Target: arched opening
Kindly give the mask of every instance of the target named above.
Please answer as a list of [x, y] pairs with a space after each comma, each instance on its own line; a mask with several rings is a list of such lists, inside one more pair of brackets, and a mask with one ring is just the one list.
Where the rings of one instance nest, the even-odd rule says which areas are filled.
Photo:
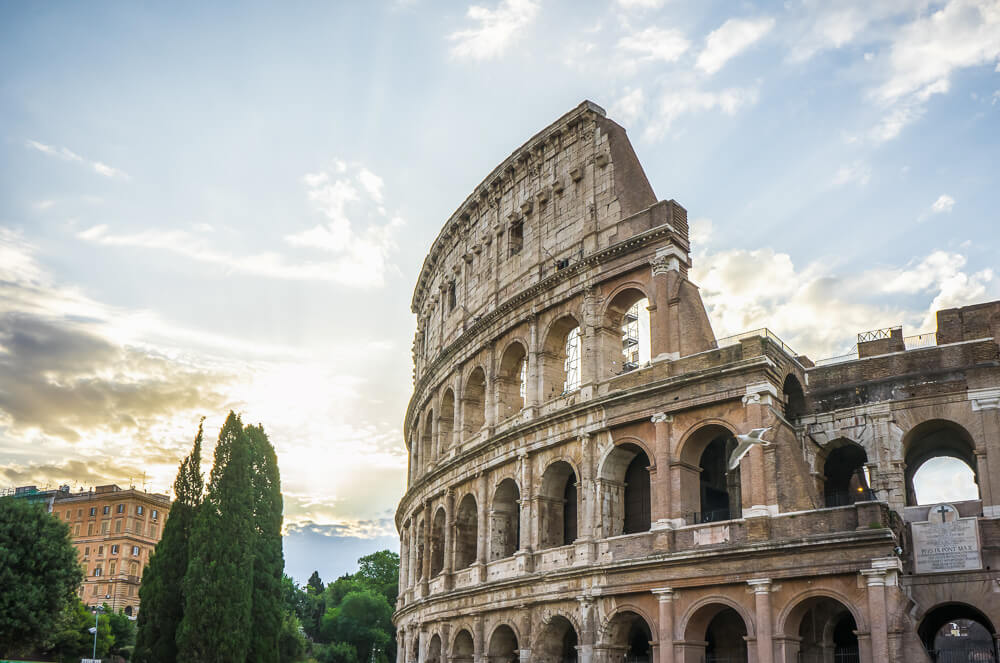
[[602, 345], [608, 349], [604, 362], [605, 370], [611, 375], [623, 373], [642, 367], [651, 360], [651, 333], [649, 309], [649, 302], [644, 293], [636, 288], [628, 288], [616, 294], [609, 304], [605, 312], [602, 334]]
[[525, 403], [527, 380], [527, 355], [524, 347], [519, 341], [509, 345], [504, 352], [499, 367], [497, 378], [499, 403], [500, 407], [499, 420], [504, 420], [517, 414], [523, 409]]
[[803, 389], [800, 382], [793, 374], [789, 374], [785, 379], [783, 387], [784, 416], [787, 421], [793, 422], [804, 414], [806, 410], [806, 403]]
[[994, 626], [990, 620], [976, 608], [965, 604], [952, 603], [939, 606], [928, 612], [921, 622], [918, 633], [924, 646], [933, 661], [943, 663], [974, 662], [995, 663], [1000, 659], [996, 646]]
[[438, 419], [439, 453], [443, 454], [449, 450], [453, 444], [453, 439], [455, 408], [455, 396], [453, 391], [449, 388], [444, 391], [441, 402], [440, 411]]
[[451, 655], [449, 658], [452, 663], [472, 663], [474, 656], [474, 644], [472, 636], [468, 630], [462, 629], [456, 636], [452, 648]]
[[422, 519], [418, 522], [417, 529], [417, 549], [416, 553], [417, 575], [418, 579], [422, 580], [425, 579], [424, 568], [424, 557], [425, 553], [424, 538], [424, 520]]
[[539, 663], [576, 663], [577, 657], [578, 638], [575, 628], [569, 620], [561, 615], [553, 616], [545, 626], [534, 650], [532, 658]]
[[548, 466], [543, 474], [539, 499], [539, 544], [541, 548], [549, 548], [573, 543], [577, 537], [577, 499], [576, 476], [572, 467], [566, 461], [559, 461]]
[[443, 508], [439, 508], [435, 514], [432, 524], [431, 537], [431, 557], [430, 562], [431, 566], [430, 573], [431, 577], [435, 577], [443, 571], [444, 565], [445, 539], [445, 530], [446, 522], [445, 513]]
[[747, 626], [739, 612], [726, 604], [714, 603], [700, 607], [689, 621], [686, 628], [685, 639], [696, 655], [699, 648], [704, 647], [702, 660], [709, 662], [739, 663], [748, 661], [748, 651], [746, 639], [748, 634]]
[[829, 452], [823, 465], [825, 507], [843, 506], [870, 499], [871, 495], [864, 464], [868, 461], [866, 452], [860, 445], [847, 441], [843, 441]]
[[508, 625], [500, 625], [493, 633], [490, 639], [488, 650], [488, 663], [513, 663], [519, 660], [519, 655], [517, 638], [513, 630]]
[[[977, 462], [974, 451], [975, 445], [969, 433], [958, 424], [944, 420], [931, 420], [920, 424], [907, 433], [903, 440], [905, 459], [905, 479], [907, 495], [907, 506], [980, 499]], [[970, 472], [954, 473], [955, 463], [942, 462], [943, 459], [953, 459], [963, 462]], [[929, 471], [922, 471], [926, 463]], [[918, 472], [920, 481], [916, 481]]]
[[463, 438], [467, 439], [477, 434], [485, 424], [485, 405], [486, 385], [485, 372], [481, 367], [477, 367], [470, 375], [466, 385], [462, 403], [463, 411]]
[[133, 610], [132, 606], [126, 606], [124, 610], [124, 614], [127, 616], [132, 616], [133, 614]]
[[520, 496], [518, 487], [513, 479], [508, 478], [501, 481], [495, 492], [491, 512], [490, 547], [490, 560], [496, 560], [512, 556], [520, 548]]
[[742, 493], [740, 467], [728, 471], [729, 458], [737, 443], [731, 430], [720, 424], [707, 424], [692, 432], [683, 443], [680, 453], [682, 463], [678, 466], [680, 482], [680, 510], [687, 524], [715, 522], [742, 517]]
[[581, 384], [581, 341], [579, 325], [574, 318], [567, 316], [554, 323], [550, 329], [543, 347], [542, 363], [543, 367], [543, 383], [542, 390], [544, 399], [548, 400], [576, 390]]
[[478, 525], [478, 515], [475, 497], [471, 493], [465, 495], [460, 502], [456, 519], [455, 565], [456, 571], [472, 565], [476, 561], [477, 553]]
[[420, 457], [424, 468], [429, 467], [432, 458], [434, 453], [433, 448], [433, 422], [434, 410], [429, 410], [425, 421], [423, 433], [421, 438]]
[[602, 533], [604, 537], [648, 531], [651, 523], [651, 495], [649, 469], [650, 461], [644, 450], [634, 443], [624, 443], [615, 447], [606, 458], [599, 474], [602, 496], [600, 503], [601, 509]]
[[652, 636], [651, 628], [642, 616], [633, 611], [624, 611], [617, 614], [609, 621], [605, 634], [606, 645], [616, 651], [612, 655], [612, 659], [622, 660], [626, 663], [649, 663], [652, 659], [652, 650], [651, 646]]
[[441, 639], [438, 634], [434, 634], [431, 638], [427, 651], [426, 663], [441, 663]]
[[804, 663], [854, 663], [860, 661], [860, 653], [857, 635], [858, 626], [851, 612], [845, 605], [833, 598], [822, 596], [815, 596], [804, 600], [793, 608], [786, 621], [786, 634], [798, 637], [786, 641], [788, 646], [797, 648], [798, 660]]

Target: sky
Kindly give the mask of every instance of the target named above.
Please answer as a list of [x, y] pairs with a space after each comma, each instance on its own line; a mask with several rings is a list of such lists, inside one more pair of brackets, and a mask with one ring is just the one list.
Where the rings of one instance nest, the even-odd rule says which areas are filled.
[[[693, 280], [700, 285], [717, 337], [766, 326], [798, 351], [817, 359], [847, 352], [857, 332], [902, 323], [905, 335], [934, 330], [934, 310], [1000, 298], [997, 161], [1000, 133], [1000, 0], [788, 2], [481, 0], [477, 2], [287, 3], [0, 3], [0, 486], [72, 484], [74, 489], [112, 482], [165, 492], [203, 417], [212, 440], [230, 408], [265, 426], [278, 452], [284, 487], [287, 571], [301, 583], [316, 568], [326, 580], [353, 570], [358, 556], [383, 548], [397, 549], [392, 513], [406, 485], [401, 423], [412, 386], [410, 298], [422, 260], [442, 225], [482, 178], [525, 140], [587, 98], [627, 129], [658, 198], [678, 200], [692, 219]], [[945, 462], [928, 486], [947, 486], [958, 475]]]

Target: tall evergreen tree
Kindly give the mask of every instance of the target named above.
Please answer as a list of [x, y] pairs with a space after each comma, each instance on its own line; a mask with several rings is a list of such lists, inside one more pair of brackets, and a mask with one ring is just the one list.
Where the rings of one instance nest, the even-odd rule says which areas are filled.
[[251, 663], [271, 663], [279, 659], [279, 644], [282, 628], [282, 578], [284, 566], [281, 533], [283, 502], [280, 485], [280, 478], [275, 451], [262, 426], [246, 426], [245, 431], [251, 443], [254, 530], [253, 535], [253, 581], [251, 629], [251, 637], [247, 661]]
[[200, 663], [243, 663], [247, 658], [251, 641], [252, 605], [254, 581], [254, 489], [251, 481], [252, 445], [239, 417], [231, 411], [220, 432], [207, 491], [196, 516], [190, 539], [190, 557], [184, 581], [184, 615], [177, 635], [178, 659]]
[[134, 657], [136, 663], [174, 663], [177, 659], [176, 633], [183, 616], [184, 600], [182, 582], [187, 570], [189, 557], [189, 540], [196, 511], [202, 499], [204, 484], [200, 465], [204, 418], [202, 418], [191, 452], [180, 464], [174, 484], [174, 499], [160, 540], [143, 575], [143, 581], [139, 592], [141, 607], [137, 622], [138, 629]]
[[308, 592], [312, 594], [321, 594], [324, 590], [324, 584], [317, 570], [314, 570], [307, 582], [305, 589]]

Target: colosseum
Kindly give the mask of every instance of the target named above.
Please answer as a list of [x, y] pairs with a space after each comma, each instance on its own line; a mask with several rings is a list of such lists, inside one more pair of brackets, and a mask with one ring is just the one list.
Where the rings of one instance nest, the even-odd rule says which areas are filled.
[[[766, 328], [716, 339], [696, 285], [687, 279], [691, 265], [687, 211], [674, 200], [658, 201], [623, 129], [586, 101], [528, 140], [489, 174], [448, 220], [425, 259], [411, 300], [418, 327], [413, 350], [415, 389], [404, 421], [409, 460], [408, 487], [395, 516], [401, 542], [400, 592], [395, 616], [399, 663], [709, 662], [996, 661], [1000, 592], [1000, 501], [1000, 302], [938, 311], [936, 333], [906, 338], [899, 327], [861, 333], [851, 355], [816, 362], [796, 353]], [[956, 458], [968, 472], [969, 498], [939, 504], [920, 501], [914, 477], [925, 462]]]

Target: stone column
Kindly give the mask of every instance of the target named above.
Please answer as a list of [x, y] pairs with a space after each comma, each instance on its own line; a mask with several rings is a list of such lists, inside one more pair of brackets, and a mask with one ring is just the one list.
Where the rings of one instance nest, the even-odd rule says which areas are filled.
[[541, 350], [539, 343], [537, 324], [537, 316], [532, 314], [529, 319], [529, 348], [527, 348], [527, 370], [525, 390], [525, 409], [533, 408], [528, 411], [534, 416], [534, 409], [539, 405], [541, 389], [541, 375], [540, 364]]
[[1000, 486], [997, 482], [1000, 478], [1000, 405], [1000, 389], [978, 390], [971, 403], [972, 410], [979, 413], [981, 418], [983, 438], [976, 441], [977, 479], [980, 485], [980, 490], [983, 507], [983, 516], [988, 517], [1000, 517]]
[[401, 534], [400, 549], [400, 560], [398, 590], [400, 598], [404, 596], [406, 588], [408, 587], [409, 541], [409, 523], [404, 523]]
[[668, 359], [677, 359], [679, 355], [679, 340], [675, 337], [679, 330], [673, 329], [670, 323], [670, 301], [671, 277], [678, 278], [680, 274], [680, 262], [682, 254], [679, 249], [671, 245], [658, 250], [655, 256], [650, 262], [653, 280], [653, 299], [650, 303], [651, 356], [653, 360]]
[[654, 425], [655, 433], [655, 442], [656, 488], [654, 494], [656, 500], [652, 507], [652, 529], [658, 529], [669, 528], [672, 524], [670, 520], [672, 512], [672, 492], [670, 463], [671, 459], [670, 446], [670, 435], [673, 416], [662, 413], [657, 413], [652, 416], [651, 420]]
[[474, 629], [474, 663], [486, 663], [486, 655], [487, 649], [485, 641], [484, 643], [485, 636], [484, 619], [482, 614], [477, 614], [474, 618], [473, 631]]
[[496, 362], [492, 348], [490, 353], [491, 359], [489, 364], [486, 368], [486, 373], [484, 377], [484, 425], [491, 434], [497, 420], [496, 414], [497, 406], [497, 382], [495, 376]]
[[411, 517], [410, 540], [410, 547], [408, 579], [410, 588], [415, 586], [419, 578], [419, 570], [416, 565], [418, 559], [417, 522], [416, 513]]
[[397, 663], [407, 663], [405, 658], [406, 652], [405, 643], [406, 631], [405, 627], [400, 626], [397, 630], [397, 650], [396, 659]]
[[756, 629], [757, 663], [773, 663], [773, 648], [772, 618], [770, 601], [771, 579], [755, 579], [747, 581], [755, 595], [756, 620], [757, 624]]
[[477, 525], [477, 551], [475, 565], [479, 566], [479, 580], [483, 582], [486, 578], [486, 567], [488, 551], [489, 521], [488, 498], [488, 482], [485, 471], [478, 476]]
[[659, 588], [651, 591], [658, 598], [658, 628], [657, 635], [659, 646], [659, 663], [674, 663], [674, 637], [673, 608], [674, 590], [670, 588]]
[[452, 574], [454, 566], [454, 545], [455, 541], [454, 532], [455, 527], [454, 496], [454, 492], [452, 488], [447, 488], [445, 492], [444, 506], [445, 510], [444, 555], [442, 572], [444, 576], [445, 589], [451, 589], [452, 583]]
[[577, 599], [580, 605], [580, 609], [579, 607], [581, 631], [578, 642], [578, 663], [592, 663], [594, 656], [594, 649], [596, 634], [596, 629], [594, 624], [593, 611], [594, 601], [592, 597], [588, 596], [582, 596]]
[[533, 502], [532, 497], [533, 493], [532, 486], [532, 462], [527, 452], [523, 451], [518, 454], [520, 462], [520, 487], [519, 530], [520, 534], [519, 551], [530, 552], [534, 549], [536, 542], [532, 540], [532, 524], [533, 520], [532, 507]]
[[[464, 394], [461, 390], [461, 377], [457, 377], [456, 384], [453, 388], [455, 395], [453, 406], [454, 406], [451, 439], [446, 441], [449, 450], [454, 453], [457, 450], [463, 439], [463, 431], [465, 430], [464, 411]], [[472, 433], [470, 430], [470, 437]]]
[[872, 661], [889, 661], [887, 622], [885, 594], [886, 574], [886, 569], [868, 569], [860, 571], [866, 580], [867, 590], [869, 621], [872, 657]]
[[423, 502], [424, 525], [423, 540], [423, 548], [424, 552], [422, 562], [421, 595], [425, 597], [428, 593], [428, 585], [430, 577], [431, 545], [431, 532], [433, 524], [431, 520], [430, 500]]
[[440, 411], [440, 402], [436, 410], [436, 415], [431, 422], [432, 426], [431, 443], [431, 450], [427, 455], [429, 456], [425, 460], [425, 467], [429, 470], [434, 463], [441, 457], [444, 445], [441, 439], [440, 427], [439, 425], [441, 412]]

